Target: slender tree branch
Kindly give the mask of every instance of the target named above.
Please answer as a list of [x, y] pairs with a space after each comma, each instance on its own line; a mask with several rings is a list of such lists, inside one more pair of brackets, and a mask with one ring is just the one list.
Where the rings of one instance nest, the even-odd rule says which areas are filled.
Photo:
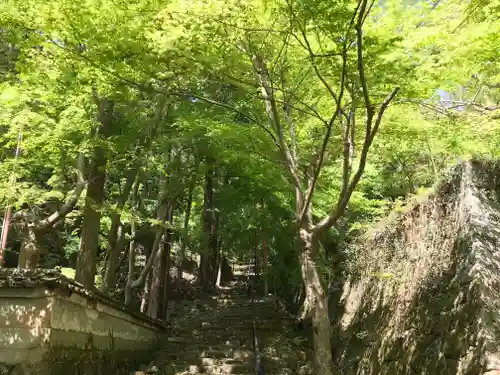
[[[351, 108], [349, 116], [345, 117], [346, 124], [343, 130], [343, 158], [342, 165], [343, 163], [342, 174], [342, 188], [339, 196], [344, 196], [347, 192], [352, 170], [352, 162], [354, 150], [355, 128], [355, 112], [356, 108], [354, 99], [351, 104]], [[354, 90], [354, 86], [352, 92], [352, 94]]]
[[487, 111], [494, 111], [500, 109], [500, 106], [494, 106], [492, 107], [488, 106], [484, 106], [483, 104], [475, 102], [474, 100], [470, 101], [466, 101], [446, 100], [440, 100], [441, 103], [446, 103], [453, 104], [458, 107], [463, 106], [471, 106], [475, 108], [475, 109]]
[[[328, 124], [328, 121], [322, 117], [320, 113], [310, 105], [306, 103], [303, 103], [299, 101], [295, 100], [295, 96], [293, 94], [289, 93], [290, 96], [287, 101], [275, 98], [276, 102], [283, 105], [283, 107], [288, 107], [297, 111], [304, 114], [317, 119], [326, 125]], [[299, 104], [304, 105], [309, 110], [306, 110], [290, 103], [292, 98]], [[262, 100], [266, 100], [265, 96], [257, 96], [257, 98]], [[275, 90], [278, 91], [282, 91], [283, 95], [287, 95], [287, 92], [283, 90]]]
[[308, 211], [314, 192], [315, 187], [323, 164], [324, 157], [333, 129], [334, 124], [338, 116], [346, 113], [342, 109], [342, 98], [343, 100], [345, 82], [347, 71], [347, 60], [348, 38], [346, 33], [342, 49], [342, 65], [340, 79], [340, 89], [338, 97], [334, 96], [335, 100], [335, 108], [331, 118], [327, 126], [327, 129], [320, 149], [318, 154], [316, 163], [312, 168], [312, 177], [309, 182], [305, 196], [306, 196], [299, 218], [298, 218], [301, 223], [303, 219]]
[[319, 222], [313, 229], [315, 231], [325, 230], [331, 227], [343, 214], [351, 196], [358, 183], [363, 175], [366, 164], [369, 149], [378, 130], [384, 113], [395, 96], [396, 96], [400, 89], [398, 86], [389, 94], [383, 103], [378, 113], [373, 129], [367, 124], [366, 127], [366, 132], [359, 163], [358, 168], [353, 178], [350, 182], [345, 194], [339, 196], [339, 199], [337, 204], [332, 210], [329, 215]]
[[[362, 25], [365, 14], [367, 4], [367, 0], [361, 0], [357, 24], [356, 25], [357, 49], [357, 56], [358, 72], [361, 83], [363, 95], [365, 106], [367, 113], [367, 123], [371, 128], [371, 123], [374, 111], [370, 100], [369, 95], [365, 73], [364, 67], [363, 48], [363, 42]], [[372, 131], [368, 128], [368, 132]]]
[[[299, 24], [301, 23], [296, 21], [298, 27], [303, 39], [310, 58], [310, 61], [316, 75], [323, 85], [327, 90], [334, 101], [337, 102], [337, 96], [331, 85], [328, 82], [323, 76], [319, 70], [314, 57], [314, 53], [308, 39], [306, 34], [306, 30]], [[295, 17], [292, 13], [292, 16], [295, 20]]]
[[[296, 162], [298, 164], [297, 144], [295, 130], [295, 125], [292, 118], [291, 111], [292, 106], [290, 105], [291, 97], [283, 93], [283, 109], [284, 117], [289, 129], [290, 138], [291, 146], [291, 151], [292, 157]], [[283, 63], [280, 69], [281, 85], [283, 89], [286, 85], [285, 68], [284, 63]]]
[[300, 180], [297, 172], [296, 163], [285, 141], [283, 131], [277, 106], [273, 91], [269, 83], [267, 66], [260, 56], [253, 54], [251, 57], [254, 68], [261, 84], [261, 90], [262, 94], [265, 98], [266, 113], [270, 123], [274, 128], [281, 150], [283, 156], [287, 163], [289, 171], [295, 184], [296, 189], [300, 189]]
[[145, 281], [147, 276], [151, 270], [155, 259], [156, 259], [158, 253], [161, 251], [162, 247], [160, 243], [162, 238], [164, 234], [164, 229], [158, 229], [159, 231], [156, 236], [153, 245], [152, 249], [147, 261], [138, 278], [131, 283], [131, 289], [137, 288], [143, 285]]
[[418, 105], [425, 108], [433, 111], [446, 116], [451, 117], [451, 113], [445, 109], [436, 105], [434, 105], [430, 103], [426, 103], [426, 102], [422, 100], [406, 99], [403, 99], [393, 102], [393, 104], [409, 104]]
[[[354, 158], [355, 156], [355, 146], [356, 136], [355, 138], [356, 132], [356, 102], [353, 98], [351, 105], [350, 119], [351, 125], [351, 140], [352, 156], [350, 157]], [[352, 84], [352, 88], [351, 91], [354, 92], [354, 84]]]
[[452, 32], [452, 34], [453, 34], [469, 19], [476, 10], [483, 6], [486, 2], [486, 0], [479, 0], [476, 5], [472, 8], [462, 21], [456, 26]]
[[[343, 128], [343, 140], [344, 144], [343, 149], [343, 157], [342, 186], [341, 195], [344, 195], [348, 187], [348, 183], [350, 179], [350, 172], [352, 161], [351, 145], [352, 139], [350, 138], [351, 132], [351, 128], [352, 124], [349, 118], [345, 119], [345, 125]], [[341, 122], [344, 122], [342, 119]]]
[[370, 13], [375, 1], [376, 0], [372, 0], [367, 11], [366, 11], [362, 21], [361, 25], [365, 25], [364, 24], [367, 18]]
[[82, 154], [80, 154], [77, 160], [77, 168], [76, 172], [77, 180], [74, 192], [71, 194], [65, 204], [58, 210], [43, 220], [39, 222], [39, 229], [48, 229], [56, 224], [59, 220], [63, 219], [66, 215], [72, 211], [76, 205], [80, 196], [85, 188], [86, 184], [83, 171], [84, 169], [84, 158]]

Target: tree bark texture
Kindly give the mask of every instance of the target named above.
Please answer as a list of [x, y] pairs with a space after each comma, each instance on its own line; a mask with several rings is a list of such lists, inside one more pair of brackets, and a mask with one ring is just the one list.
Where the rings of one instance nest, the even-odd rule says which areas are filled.
[[101, 213], [101, 207], [104, 200], [104, 194], [106, 158], [102, 149], [98, 147], [95, 151], [89, 175], [87, 191], [83, 215], [83, 222], [81, 234], [80, 245], [75, 276], [75, 280], [81, 283], [88, 288], [94, 288], [96, 269], [96, 263], [99, 244], [99, 236]]
[[177, 273], [177, 277], [179, 280], [182, 279], [183, 265], [185, 257], [185, 253], [188, 241], [189, 241], [189, 222], [191, 214], [194, 186], [195, 188], [195, 179], [190, 183], [186, 205], [186, 209], [185, 213], [183, 230], [182, 237], [182, 241], [179, 256]]
[[[165, 236], [162, 264], [162, 272], [163, 278], [160, 291], [162, 295], [161, 300], [159, 305], [158, 318], [165, 320], [167, 319], [167, 314], [169, 298], [169, 290], [171, 283], [170, 271], [171, 267], [171, 253], [173, 237], [173, 233], [171, 229], [167, 229]], [[169, 221], [171, 225], [173, 222], [173, 214], [171, 211]]]
[[[155, 260], [153, 263], [151, 287], [149, 291], [149, 297], [147, 315], [153, 318], [162, 319], [164, 314], [163, 308], [166, 304], [164, 300], [166, 292], [165, 290], [169, 264], [170, 254], [170, 248], [169, 239], [171, 236], [171, 231], [168, 229], [161, 228], [161, 238], [158, 251], [156, 253]], [[166, 220], [171, 226], [173, 218], [173, 207], [171, 203], [166, 208]]]
[[208, 290], [212, 289], [216, 281], [216, 273], [217, 269], [216, 265], [217, 257], [217, 233], [214, 202], [214, 172], [213, 167], [209, 161], [205, 177], [204, 204], [203, 219], [204, 237], [203, 246], [200, 258], [199, 282], [204, 289]]
[[[107, 162], [105, 150], [101, 145], [96, 145], [90, 162], [90, 166], [83, 218], [80, 245], [75, 276], [75, 280], [81, 283], [88, 288], [94, 288], [96, 269], [96, 263], [99, 244], [99, 235], [102, 204], [104, 200], [106, 171], [106, 164]], [[97, 140], [105, 140], [112, 134], [113, 130], [114, 102], [104, 98], [99, 98], [96, 92], [94, 92], [94, 99], [97, 105], [98, 109], [97, 119], [100, 125], [97, 131]]]
[[153, 318], [157, 318], [158, 316], [161, 294], [161, 284], [162, 280], [161, 269], [161, 262], [162, 264], [164, 245], [163, 247], [164, 235], [164, 231], [162, 228], [161, 233], [161, 239], [158, 245], [159, 247], [157, 251], [155, 251], [153, 265], [151, 273], [151, 281], [149, 289], [147, 304], [147, 315]]
[[334, 371], [334, 364], [332, 359], [331, 330], [328, 308], [328, 300], [321, 281], [321, 276], [319, 272], [315, 258], [319, 247], [319, 242], [315, 235], [306, 229], [300, 228], [300, 237], [303, 243], [303, 250], [300, 256], [301, 273], [305, 288], [307, 308], [312, 319], [313, 329], [314, 362], [317, 375], [333, 375]]
[[123, 242], [120, 241], [120, 237], [123, 233], [123, 227], [121, 221], [121, 216], [120, 212], [123, 208], [128, 199], [138, 171], [138, 169], [134, 169], [129, 172], [126, 181], [116, 207], [116, 211], [113, 212], [111, 216], [111, 226], [107, 238], [108, 242], [107, 251], [107, 258], [103, 280], [100, 290], [105, 293], [107, 293], [115, 288], [117, 271], [118, 270], [120, 254], [123, 249]]
[[133, 296], [132, 291], [133, 291], [132, 287], [133, 281], [134, 283], [133, 274], [136, 254], [135, 252], [136, 240], [135, 242], [136, 228], [136, 224], [132, 219], [131, 224], [130, 233], [131, 239], [129, 243], [128, 266], [128, 270], [127, 281], [124, 292], [125, 296], [124, 306], [128, 306], [131, 304]]

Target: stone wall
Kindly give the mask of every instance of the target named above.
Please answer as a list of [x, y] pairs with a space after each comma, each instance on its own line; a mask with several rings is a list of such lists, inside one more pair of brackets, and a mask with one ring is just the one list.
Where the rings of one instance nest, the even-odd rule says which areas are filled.
[[500, 170], [498, 163], [473, 161], [460, 164], [436, 187], [434, 193], [416, 202], [405, 212], [387, 219], [367, 235], [366, 240], [357, 246], [359, 257], [355, 274], [344, 287], [336, 323], [336, 358], [341, 374], [383, 375], [426, 374], [466, 375], [500, 374], [500, 364], [496, 356], [500, 353]]
[[11, 374], [81, 374], [96, 375], [128, 373], [135, 361], [141, 362], [150, 358], [165, 333], [165, 326], [161, 323], [122, 308], [117, 304], [82, 288], [67, 280], [38, 277], [34, 280], [22, 273], [13, 283], [10, 274], [21, 271], [3, 271], [0, 278], [0, 375], [3, 369]]

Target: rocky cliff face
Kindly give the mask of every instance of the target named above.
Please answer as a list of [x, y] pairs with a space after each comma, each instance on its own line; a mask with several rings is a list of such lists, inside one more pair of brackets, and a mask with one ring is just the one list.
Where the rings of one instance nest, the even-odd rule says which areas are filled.
[[413, 205], [405, 212], [387, 219], [367, 235], [365, 241], [359, 244], [358, 276], [350, 279], [344, 286], [340, 311], [337, 315], [337, 360], [342, 374], [384, 375], [425, 374], [490, 374], [500, 374], [500, 162], [466, 161], [455, 167], [437, 186], [432, 194]]

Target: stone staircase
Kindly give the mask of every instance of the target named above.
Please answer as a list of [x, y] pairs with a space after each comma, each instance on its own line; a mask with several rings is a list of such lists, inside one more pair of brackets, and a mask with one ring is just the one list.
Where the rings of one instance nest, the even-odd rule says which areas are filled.
[[255, 374], [255, 358], [253, 348], [253, 317], [256, 317], [256, 330], [259, 348], [266, 375], [291, 374], [300, 374], [307, 373], [310, 350], [305, 339], [294, 330], [293, 318], [289, 316], [277, 306], [273, 297], [257, 298], [253, 304], [248, 296], [244, 282], [236, 281], [213, 296], [193, 301], [183, 301], [172, 307], [169, 320], [172, 324], [172, 329], [167, 342], [159, 352], [153, 366], [156, 372], [165, 375], [210, 374], [238, 374], [245, 375]]

